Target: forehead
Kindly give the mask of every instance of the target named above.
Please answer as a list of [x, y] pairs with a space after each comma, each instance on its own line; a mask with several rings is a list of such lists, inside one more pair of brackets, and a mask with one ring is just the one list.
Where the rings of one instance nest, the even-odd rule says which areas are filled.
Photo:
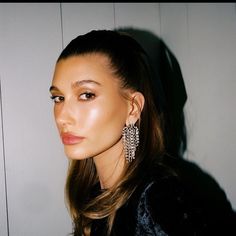
[[106, 83], [113, 78], [117, 78], [113, 73], [110, 64], [109, 60], [107, 56], [99, 53], [91, 53], [93, 54], [89, 54], [74, 56], [69, 57], [65, 59], [61, 59], [56, 65], [53, 78], [53, 83], [60, 82], [60, 81], [65, 80], [68, 82], [72, 82], [74, 80], [87, 80], [92, 79], [98, 82], [106, 82]]

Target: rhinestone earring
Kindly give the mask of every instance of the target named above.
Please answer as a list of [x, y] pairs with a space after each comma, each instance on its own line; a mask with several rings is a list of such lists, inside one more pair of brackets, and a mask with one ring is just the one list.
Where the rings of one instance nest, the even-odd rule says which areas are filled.
[[124, 127], [122, 133], [124, 146], [125, 152], [125, 157], [127, 162], [132, 162], [135, 158], [135, 153], [137, 146], [138, 148], [139, 142], [139, 130], [137, 126], [133, 124], [129, 124], [129, 125]]

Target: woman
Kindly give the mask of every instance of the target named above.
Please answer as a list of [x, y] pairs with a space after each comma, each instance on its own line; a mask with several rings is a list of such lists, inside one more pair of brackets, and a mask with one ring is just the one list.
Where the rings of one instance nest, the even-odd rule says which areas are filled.
[[79, 36], [70, 42], [62, 52], [57, 61], [50, 91], [55, 104], [54, 109], [55, 120], [64, 146], [65, 152], [70, 161], [66, 189], [66, 194], [68, 205], [74, 224], [74, 230], [73, 235], [190, 235], [203, 235], [212, 232], [208, 220], [204, 218], [204, 208], [193, 200], [191, 191], [181, 180], [173, 168], [165, 164], [165, 144], [163, 136], [163, 116], [160, 107], [154, 105], [154, 92], [152, 88], [151, 72], [145, 52], [135, 40], [126, 34], [114, 31], [98, 30]]

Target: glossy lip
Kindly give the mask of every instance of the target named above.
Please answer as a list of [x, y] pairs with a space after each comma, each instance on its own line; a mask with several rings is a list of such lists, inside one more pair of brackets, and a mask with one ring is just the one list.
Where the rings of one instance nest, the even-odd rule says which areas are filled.
[[85, 138], [83, 137], [77, 136], [70, 133], [61, 133], [61, 138], [64, 145], [72, 145], [80, 143]]

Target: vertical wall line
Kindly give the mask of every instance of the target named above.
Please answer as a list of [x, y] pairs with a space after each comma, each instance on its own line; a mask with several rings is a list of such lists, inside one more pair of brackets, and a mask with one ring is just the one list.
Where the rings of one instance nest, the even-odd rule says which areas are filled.
[[158, 3], [159, 8], [158, 6], [159, 12], [159, 16], [160, 28], [159, 37], [162, 38], [162, 26], [161, 13], [161, 3]]
[[62, 51], [64, 48], [64, 38], [63, 23], [63, 19], [62, 8], [62, 4], [60, 1], [60, 17], [61, 29], [61, 33], [62, 47]]
[[7, 230], [7, 235], [9, 236], [9, 217], [8, 200], [8, 195], [7, 182], [6, 165], [5, 145], [4, 133], [3, 118], [3, 112], [2, 95], [1, 78], [0, 79], [0, 104], [1, 122], [1, 126], [2, 130], [1, 134], [2, 138], [3, 152], [3, 162], [4, 174], [5, 196], [6, 212]]
[[190, 31], [189, 22], [189, 4], [187, 3], [185, 3], [186, 17], [187, 32], [188, 47], [188, 51], [190, 48], [190, 34], [189, 29]]
[[236, 17], [236, 3], [234, 3], [234, 7], [235, 13], [234, 11]]
[[113, 16], [114, 24], [114, 28], [115, 30], [117, 26], [116, 25], [116, 15], [115, 4], [113, 1]]

